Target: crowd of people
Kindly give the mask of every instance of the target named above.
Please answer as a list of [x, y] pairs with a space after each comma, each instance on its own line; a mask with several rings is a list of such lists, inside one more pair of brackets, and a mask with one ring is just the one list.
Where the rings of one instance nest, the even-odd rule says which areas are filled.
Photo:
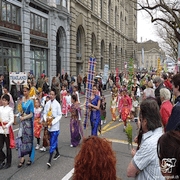
[[[43, 73], [37, 81], [30, 74], [28, 80], [28, 84], [22, 87], [16, 87], [12, 86], [10, 92], [8, 87], [3, 81], [3, 77], [0, 75], [0, 93], [1, 97], [0, 116], [0, 169], [11, 167], [12, 155], [11, 149], [16, 147], [18, 151], [19, 163], [17, 168], [21, 168], [25, 163], [29, 166], [34, 162], [35, 150], [46, 151], [49, 146], [49, 158], [46, 165], [50, 168], [52, 159], [57, 160], [60, 156], [58, 145], [58, 137], [60, 133], [60, 120], [63, 115], [66, 119], [70, 113], [70, 147], [77, 147], [80, 143], [81, 139], [83, 138], [81, 149], [75, 160], [75, 171], [73, 177], [74, 180], [85, 179], [116, 179], [116, 157], [109, 142], [104, 139], [98, 137], [98, 131], [101, 132], [101, 126], [106, 123], [107, 117], [106, 100], [102, 93], [102, 89], [109, 88], [112, 95], [110, 103], [111, 120], [116, 121], [123, 122], [125, 132], [128, 120], [136, 121], [138, 134], [134, 141], [137, 143], [137, 149], [131, 149], [132, 159], [127, 168], [127, 176], [142, 180], [143, 179], [180, 179], [180, 159], [179, 155], [180, 127], [180, 73], [172, 76], [166, 73], [161, 76], [146, 74], [141, 75], [137, 72], [131, 80], [120, 74], [118, 77], [113, 74], [110, 75], [106, 85], [102, 85], [101, 78], [96, 79], [92, 87], [92, 93], [88, 103], [90, 113], [91, 135], [89, 138], [84, 138], [82, 124], [82, 110], [80, 106], [80, 102], [79, 93], [83, 93], [80, 84], [85, 83], [84, 87], [86, 91], [87, 75], [82, 78], [79, 74], [77, 79], [67, 74], [62, 76], [58, 75], [52, 78], [51, 87], [48, 78]], [[12, 125], [17, 117], [20, 119], [19, 130], [16, 138], [13, 137]], [[6, 154], [2, 151], [6, 143]], [[102, 163], [99, 163], [98, 158], [102, 156]], [[42, 143], [40, 136], [42, 129], [43, 133]], [[36, 140], [36, 147], [34, 147], [34, 137]], [[26, 154], [30, 157], [25, 159]]]

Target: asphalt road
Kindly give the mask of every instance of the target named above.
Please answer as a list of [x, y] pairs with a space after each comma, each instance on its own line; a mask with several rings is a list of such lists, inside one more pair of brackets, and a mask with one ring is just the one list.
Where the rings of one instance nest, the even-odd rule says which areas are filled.
[[[72, 148], [71, 149], [70, 144], [69, 117], [67, 118], [62, 117], [61, 122], [61, 126], [59, 140], [59, 149], [61, 156], [58, 160], [52, 162], [52, 168], [48, 169], [46, 164], [48, 160], [49, 156], [48, 151], [44, 152], [40, 152], [39, 150], [36, 150], [35, 161], [30, 167], [25, 165], [21, 168], [17, 168], [19, 161], [17, 152], [14, 148], [12, 151], [13, 160], [12, 158], [12, 165], [9, 169], [5, 170], [0, 170], [0, 180], [54, 180], [59, 179], [68, 180], [72, 173], [73, 172], [74, 158], [79, 151], [80, 147]], [[103, 138], [106, 138], [112, 141], [112, 147], [116, 154], [117, 162], [117, 177], [119, 177], [123, 180], [130, 180], [133, 178], [127, 178], [126, 173], [127, 166], [131, 159], [130, 149], [127, 144], [127, 137], [123, 130], [123, 123], [118, 121], [114, 122], [111, 121], [110, 106], [111, 93], [108, 91], [102, 93], [106, 96], [107, 108], [107, 123], [102, 126], [102, 132], [99, 136]], [[137, 135], [136, 128], [136, 124], [133, 122], [131, 122], [133, 129], [133, 136]], [[90, 135], [90, 125], [84, 132], [86, 137]], [[16, 135], [18, 127], [16, 124], [13, 129], [14, 129]], [[84, 102], [84, 96], [81, 96], [81, 104], [85, 103]], [[25, 158], [27, 162], [27, 157], [25, 157]], [[36, 145], [36, 142], [33, 143]]]

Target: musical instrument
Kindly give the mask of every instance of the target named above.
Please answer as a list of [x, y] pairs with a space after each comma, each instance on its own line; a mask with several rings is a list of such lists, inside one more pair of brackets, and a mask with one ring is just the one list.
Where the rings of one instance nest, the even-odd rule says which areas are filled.
[[90, 57], [88, 64], [88, 72], [87, 77], [86, 88], [87, 86], [86, 90], [85, 103], [85, 116], [84, 125], [84, 129], [86, 129], [87, 123], [88, 117], [89, 119], [89, 114], [90, 108], [88, 106], [89, 101], [90, 103], [90, 98], [92, 93], [92, 89], [94, 81], [95, 70], [96, 60], [94, 57]]

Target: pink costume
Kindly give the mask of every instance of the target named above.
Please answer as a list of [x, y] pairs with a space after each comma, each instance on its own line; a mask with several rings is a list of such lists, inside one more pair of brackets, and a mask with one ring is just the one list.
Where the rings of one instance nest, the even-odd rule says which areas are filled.
[[132, 107], [132, 102], [131, 98], [127, 95], [123, 95], [121, 98], [119, 107], [121, 110], [121, 119], [124, 121], [126, 121], [130, 112], [130, 111]]
[[66, 114], [66, 100], [65, 95], [66, 97], [67, 91], [65, 90], [61, 90], [60, 94], [61, 94], [62, 108], [62, 114]]

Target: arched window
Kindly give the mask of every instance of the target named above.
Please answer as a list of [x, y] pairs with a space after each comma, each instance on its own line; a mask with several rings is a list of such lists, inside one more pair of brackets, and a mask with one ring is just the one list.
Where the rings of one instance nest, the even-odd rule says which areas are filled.
[[101, 59], [100, 68], [103, 69], [104, 69], [104, 49], [105, 45], [104, 47], [104, 41], [102, 39], [101, 44]]

